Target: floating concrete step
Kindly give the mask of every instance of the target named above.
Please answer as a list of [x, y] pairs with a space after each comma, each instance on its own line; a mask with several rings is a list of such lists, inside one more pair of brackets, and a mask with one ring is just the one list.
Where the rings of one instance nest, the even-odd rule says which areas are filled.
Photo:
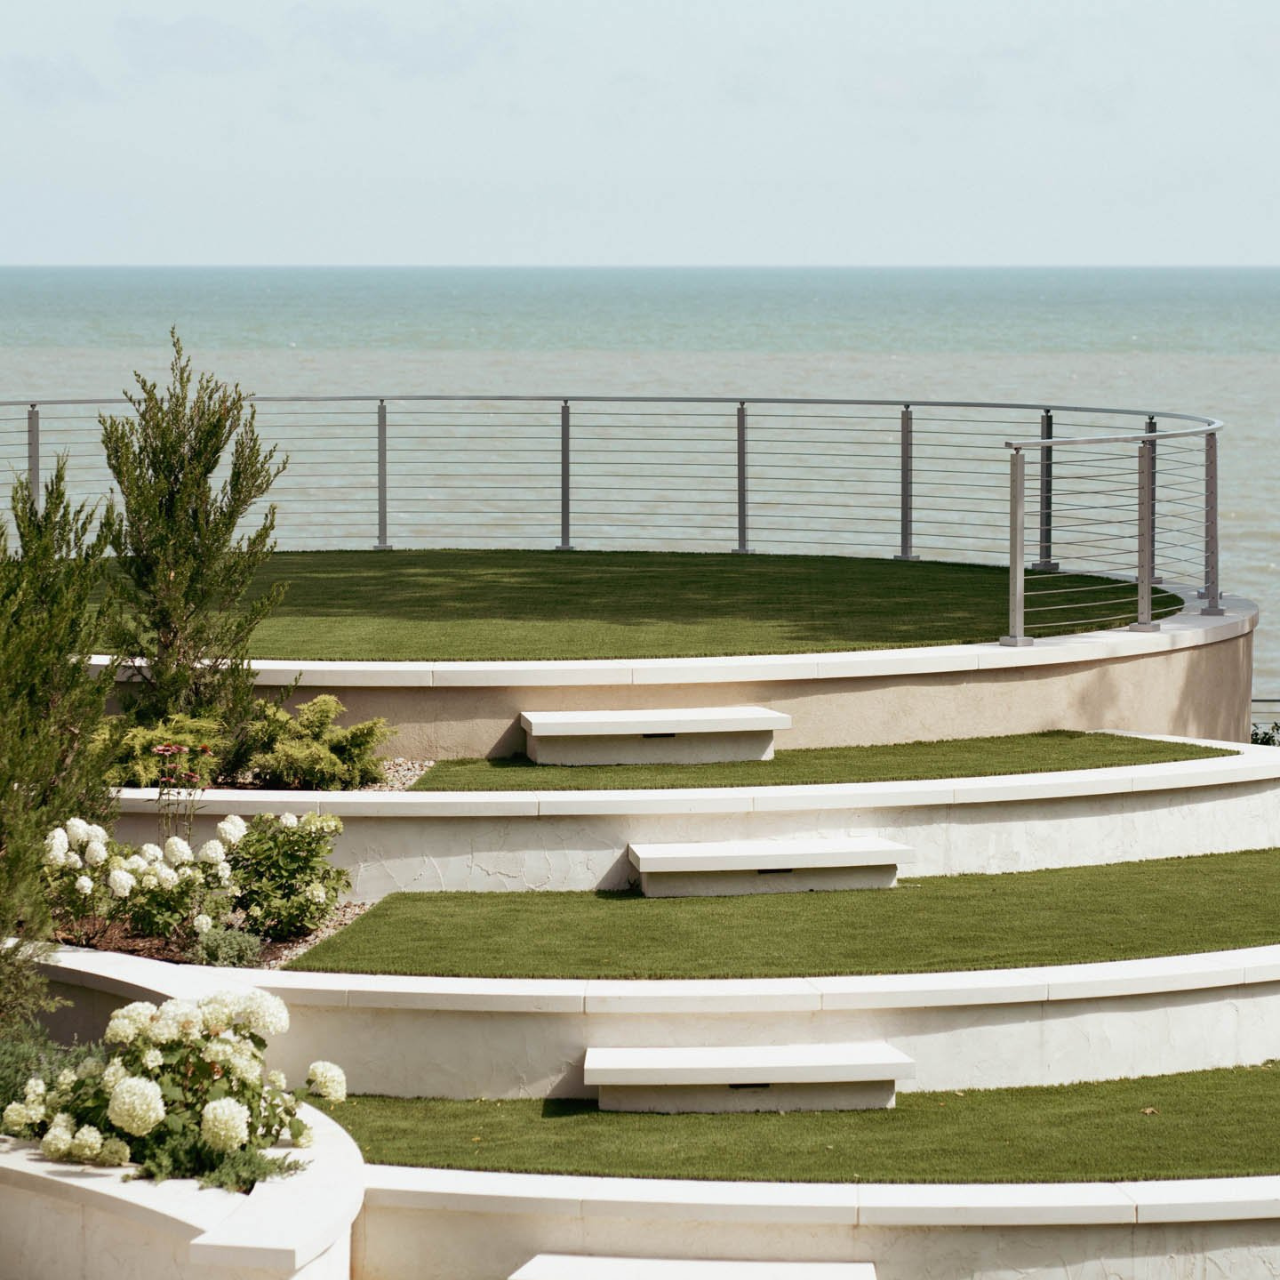
[[880, 837], [864, 836], [839, 840], [799, 839], [628, 845], [627, 856], [640, 875], [642, 892], [647, 896], [692, 896], [862, 888], [889, 888], [895, 884], [899, 868], [913, 860], [913, 851], [907, 846]]
[[811, 1043], [776, 1045], [668, 1047], [590, 1047], [585, 1054], [584, 1084], [598, 1089], [600, 1110], [660, 1112], [704, 1112], [873, 1109], [894, 1106], [897, 1081], [914, 1077], [914, 1060], [883, 1041], [842, 1043]]
[[791, 728], [791, 716], [756, 705], [700, 708], [523, 712], [520, 719], [526, 734], [528, 758], [539, 764], [573, 765], [676, 763], [703, 763], [772, 759], [775, 732]]
[[795, 1262], [620, 1257], [553, 1254], [539, 1254], [511, 1275], [509, 1280], [876, 1280], [875, 1266], [869, 1263]]

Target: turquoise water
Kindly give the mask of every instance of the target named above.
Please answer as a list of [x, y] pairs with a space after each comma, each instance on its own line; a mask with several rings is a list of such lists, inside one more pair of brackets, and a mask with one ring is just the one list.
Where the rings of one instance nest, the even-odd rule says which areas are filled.
[[5, 347], [134, 348], [160, 347], [169, 324], [176, 324], [189, 346], [215, 349], [278, 348], [549, 352], [562, 350], [770, 352], [1055, 353], [1169, 352], [1231, 355], [1280, 353], [1280, 269], [790, 269], [142, 268], [0, 268], [0, 329]]
[[[1280, 640], [1265, 623], [1280, 568], [1275, 526], [1280, 502], [1280, 269], [734, 269], [0, 268], [0, 402], [118, 396], [134, 370], [163, 378], [169, 327], [176, 325], [197, 365], [264, 395], [547, 394], [551, 395], [796, 396], [1027, 401], [1184, 411], [1222, 418], [1221, 485], [1223, 587], [1263, 604], [1254, 689], [1259, 696], [1280, 696]], [[355, 494], [332, 520], [350, 519], [355, 545], [370, 545], [373, 407], [365, 404], [292, 419], [263, 410], [263, 432], [278, 430], [295, 459], [289, 476], [328, 521], [327, 491], [306, 477], [331, 476]], [[96, 447], [95, 409], [46, 409], [42, 410], [47, 442], [88, 459]], [[0, 407], [0, 467], [25, 465], [25, 409]], [[545, 483], [522, 509], [552, 530], [555, 495]], [[393, 483], [408, 484], [420, 459], [393, 453]], [[431, 424], [394, 409], [393, 430], [422, 432]], [[555, 416], [525, 424], [554, 450]], [[456, 467], [497, 466], [503, 456], [471, 452]], [[467, 518], [489, 518], [503, 501], [470, 501]], [[450, 455], [422, 468], [452, 479]], [[706, 503], [731, 504], [731, 493], [707, 489]], [[657, 514], [673, 523], [679, 504]]]

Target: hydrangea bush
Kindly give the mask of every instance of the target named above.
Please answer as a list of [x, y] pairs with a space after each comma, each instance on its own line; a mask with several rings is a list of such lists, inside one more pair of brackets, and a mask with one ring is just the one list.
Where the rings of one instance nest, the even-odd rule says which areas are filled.
[[296, 1112], [308, 1097], [342, 1103], [347, 1095], [342, 1069], [329, 1062], [313, 1063], [305, 1086], [290, 1092], [283, 1074], [264, 1069], [266, 1038], [288, 1030], [288, 1011], [280, 999], [262, 991], [218, 993], [199, 1001], [134, 1002], [113, 1013], [103, 1038], [103, 1057], [91, 1057], [47, 1080], [35, 1075], [27, 1081], [22, 1097], [4, 1107], [2, 1122], [5, 1133], [40, 1142], [42, 1153], [49, 1159], [112, 1166], [136, 1163], [139, 1177], [198, 1177], [206, 1184], [247, 1191], [259, 1179], [298, 1167], [286, 1157], [264, 1154], [287, 1135], [296, 1148], [310, 1145], [312, 1133]]
[[[311, 813], [303, 816], [260, 814], [248, 822], [233, 814], [218, 824], [216, 837], [194, 847], [186, 838], [173, 834], [162, 844], [145, 844], [138, 848], [114, 842], [103, 828], [74, 818], [47, 834], [44, 851], [44, 869], [51, 910], [60, 936], [72, 942], [93, 943], [114, 923], [122, 921], [133, 935], [166, 939], [198, 958], [206, 958], [199, 941], [213, 933], [241, 932], [278, 940], [306, 934], [328, 920], [351, 881], [346, 871], [330, 863], [332, 837], [343, 829], [339, 818]], [[217, 953], [237, 950], [223, 945]]]

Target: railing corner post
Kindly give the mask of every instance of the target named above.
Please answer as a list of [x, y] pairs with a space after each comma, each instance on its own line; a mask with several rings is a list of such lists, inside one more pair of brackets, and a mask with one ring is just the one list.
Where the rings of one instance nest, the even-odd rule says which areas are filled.
[[1013, 647], [1026, 647], [1034, 642], [1025, 633], [1025, 456], [1021, 449], [1014, 447], [1010, 459], [1010, 513], [1009, 522], [1010, 536], [1009, 559], [1009, 633], [999, 639], [1002, 645]]
[[40, 470], [40, 416], [38, 404], [32, 403], [29, 407], [27, 417], [27, 450], [28, 454], [27, 477], [33, 500], [39, 508], [41, 479]]
[[[1154, 571], [1155, 555], [1154, 491], [1155, 483], [1155, 439], [1144, 439], [1138, 446], [1139, 456], [1138, 481], [1138, 526], [1137, 620], [1128, 627], [1132, 631], [1151, 632], [1160, 630], [1160, 623], [1152, 618], [1152, 585], [1156, 580]], [[1148, 425], [1148, 435], [1152, 432], [1153, 418]]]
[[[1040, 448], [1039, 487], [1039, 556], [1033, 567], [1037, 572], [1056, 572], [1060, 566], [1052, 558], [1053, 528], [1053, 447]], [[1052, 440], [1054, 424], [1052, 411], [1045, 409], [1041, 416], [1041, 440]]]
[[736, 416], [736, 469], [737, 491], [737, 546], [732, 550], [736, 554], [745, 554], [749, 552], [748, 539], [747, 437], [747, 413], [745, 401], [739, 401]]
[[1204, 464], [1204, 587], [1201, 593], [1205, 603], [1200, 612], [1205, 616], [1221, 616], [1225, 613], [1220, 603], [1218, 477], [1217, 434], [1211, 430], [1204, 438], [1205, 453]]

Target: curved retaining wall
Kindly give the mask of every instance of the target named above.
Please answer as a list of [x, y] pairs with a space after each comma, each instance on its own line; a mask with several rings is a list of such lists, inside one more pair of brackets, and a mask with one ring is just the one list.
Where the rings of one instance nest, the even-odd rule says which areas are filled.
[[816, 1261], [865, 1261], [875, 1264], [878, 1280], [1201, 1280], [1207, 1276], [1270, 1280], [1280, 1271], [1280, 1177], [1149, 1183], [939, 1186], [727, 1183], [523, 1175], [369, 1166], [366, 1205], [353, 1259], [353, 1274], [364, 1280], [388, 1280], [410, 1274], [433, 1280], [502, 1280], [536, 1253]]
[[298, 685], [294, 704], [326, 691], [336, 694], [346, 707], [348, 722], [383, 715], [397, 730], [386, 754], [435, 759], [509, 755], [524, 749], [521, 711], [761, 705], [792, 715], [794, 726], [777, 741], [782, 749], [900, 742], [1065, 729], [1108, 729], [1248, 741], [1255, 604], [1224, 596], [1224, 617], [1201, 616], [1193, 587], [1170, 585], [1189, 605], [1152, 633], [1110, 630], [1043, 639], [1024, 649], [985, 644], [754, 657], [528, 662], [340, 662], [259, 660], [253, 663], [260, 686]]
[[[885, 1039], [914, 1059], [917, 1074], [904, 1091], [1064, 1083], [1252, 1064], [1280, 1056], [1280, 945], [1198, 955], [1013, 970], [817, 978], [668, 981], [523, 980], [420, 978], [259, 970], [237, 970], [238, 978], [279, 995], [290, 1007], [291, 1031], [272, 1042], [271, 1062], [296, 1078], [318, 1057], [341, 1062], [353, 1091], [405, 1096], [487, 1097], [592, 1096], [582, 1079], [584, 1052], [594, 1046], [831, 1042]], [[56, 992], [76, 997], [77, 1009], [56, 1026], [61, 1035], [98, 1036], [117, 1003], [208, 981], [208, 971], [126, 956], [62, 948], [47, 965]]]
[[[807, 786], [563, 792], [434, 792], [376, 793], [213, 791], [202, 793], [196, 831], [204, 839], [224, 814], [315, 810], [340, 815], [346, 829], [335, 845], [335, 860], [352, 872], [354, 898], [373, 901], [397, 890], [583, 890], [624, 887], [634, 874], [624, 852], [629, 842], [828, 837], [873, 834], [900, 841], [916, 851], [910, 875], [1006, 872], [1270, 847], [1280, 839], [1280, 749], [1219, 741], [1203, 743], [1237, 750], [1236, 756], [1156, 765], [938, 781]], [[121, 790], [119, 837], [137, 842], [156, 838], [156, 791]]]
[[364, 1165], [350, 1135], [325, 1116], [306, 1107], [305, 1115], [314, 1132], [314, 1145], [304, 1153], [281, 1149], [305, 1162], [306, 1168], [292, 1177], [259, 1183], [248, 1196], [199, 1187], [193, 1180], [129, 1181], [128, 1170], [98, 1168], [47, 1161], [33, 1144], [0, 1137], [0, 1269], [6, 1280], [49, 1280], [52, 1276], [87, 1280], [347, 1280], [351, 1272], [351, 1229], [363, 1201]]

